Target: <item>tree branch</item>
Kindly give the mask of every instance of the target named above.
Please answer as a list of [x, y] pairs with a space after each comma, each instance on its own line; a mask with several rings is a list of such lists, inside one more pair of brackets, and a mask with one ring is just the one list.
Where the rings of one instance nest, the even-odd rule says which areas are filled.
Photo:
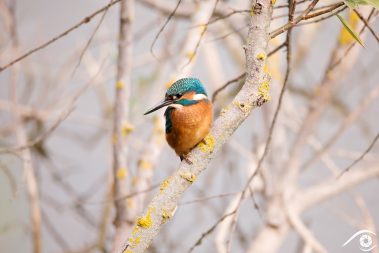
[[126, 138], [132, 128], [128, 122], [131, 84], [132, 47], [133, 32], [132, 28], [132, 24], [134, 17], [134, 0], [125, 0], [120, 3], [119, 29], [117, 66], [116, 81], [116, 95], [114, 107], [114, 120], [112, 142], [113, 140], [113, 178], [116, 215], [114, 222], [116, 229], [114, 239], [113, 252], [120, 252], [124, 246], [122, 244], [124, 234], [128, 234], [132, 226], [131, 221], [136, 215], [133, 209], [127, 206], [127, 199], [123, 199], [119, 200], [119, 198], [126, 195], [128, 191], [127, 176], [128, 172], [127, 161], [127, 151], [128, 153]]
[[266, 52], [267, 48], [269, 27], [272, 13], [271, 1], [267, 0], [258, 0], [253, 7], [247, 42], [245, 47], [247, 66], [247, 73], [245, 82], [242, 88], [233, 101], [221, 114], [215, 122], [208, 136], [204, 139], [204, 143], [199, 144], [189, 155], [189, 159], [193, 162], [192, 166], [182, 161], [178, 170], [169, 178], [162, 183], [160, 191], [153, 199], [147, 208], [144, 215], [137, 219], [136, 225], [131, 236], [128, 240], [129, 244], [125, 251], [128, 253], [145, 252], [166, 221], [170, 219], [174, 214], [179, 200], [185, 191], [197, 178], [208, 165], [217, 152], [241, 124], [250, 114], [252, 110], [266, 102], [269, 80], [267, 75], [264, 70], [264, 67], [267, 56]]
[[362, 168], [357, 169], [350, 172], [343, 177], [337, 179], [333, 177], [318, 184], [308, 188], [302, 191], [294, 198], [293, 202], [296, 202], [297, 207], [299, 211], [305, 210], [348, 189], [350, 189], [355, 186], [371, 178], [378, 177], [379, 175], [379, 166], [374, 164], [370, 167], [366, 169]]

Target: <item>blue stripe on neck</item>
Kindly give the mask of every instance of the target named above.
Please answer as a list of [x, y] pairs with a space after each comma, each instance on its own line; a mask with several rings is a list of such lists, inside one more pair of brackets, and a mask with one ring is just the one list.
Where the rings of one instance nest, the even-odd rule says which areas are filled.
[[181, 99], [177, 101], [174, 103], [179, 104], [185, 106], [192, 105], [197, 103], [200, 101], [195, 100], [185, 99]]
[[166, 134], [171, 132], [172, 128], [171, 113], [173, 109], [174, 111], [174, 108], [170, 107], [168, 107], [165, 111], [164, 115], [165, 117], [165, 130]]

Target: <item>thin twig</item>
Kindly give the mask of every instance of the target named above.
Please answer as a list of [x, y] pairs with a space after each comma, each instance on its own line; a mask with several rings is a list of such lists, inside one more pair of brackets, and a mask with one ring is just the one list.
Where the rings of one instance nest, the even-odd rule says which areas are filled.
[[366, 19], [355, 9], [353, 9], [353, 10], [359, 18], [364, 24], [370, 32], [374, 37], [379, 44], [379, 37], [371, 27]]
[[196, 242], [189, 250], [188, 253], [191, 253], [197, 246], [201, 245], [203, 239], [214, 231], [220, 223], [221, 223], [228, 217], [235, 214], [236, 212], [236, 210], [233, 211], [227, 214], [222, 217], [211, 227], [201, 235], [201, 236]]
[[67, 35], [78, 28], [84, 24], [89, 23], [94, 17], [103, 12], [107, 10], [111, 7], [117, 3], [121, 1], [122, 0], [114, 0], [114, 2], [112, 2], [106, 5], [88, 16], [83, 19], [78, 23], [63, 32], [37, 47], [27, 52], [6, 64], [2, 66], [0, 66], [0, 73], [11, 66], [20, 61], [40, 50], [46, 47]]
[[[335, 62], [330, 64], [329, 69], [329, 71], [333, 70], [335, 68], [340, 64], [342, 63], [343, 59], [345, 59], [345, 57], [352, 49], [357, 43], [355, 39], [345, 51], [342, 56], [338, 57], [340, 58], [335, 61]], [[375, 12], [375, 8], [372, 8], [372, 9], [367, 19], [365, 19], [369, 22], [372, 17], [373, 17]], [[359, 33], [360, 36], [364, 31], [366, 27], [367, 26], [363, 26]]]
[[[85, 46], [82, 50], [80, 54], [79, 59], [73, 71], [71, 76], [74, 76], [76, 72], [76, 71], [80, 65], [85, 53], [89, 47], [92, 41], [95, 36], [95, 35], [103, 22], [108, 10], [107, 8], [103, 13], [103, 14], [100, 19], [94, 30], [91, 35]], [[112, 3], [113, 0], [110, 0], [109, 4]]]
[[193, 200], [192, 200], [181, 202], [177, 205], [185, 205], [197, 203], [207, 201], [212, 199], [216, 199], [221, 198], [232, 196], [238, 194], [238, 192], [232, 192], [230, 193], [220, 194], [218, 195], [205, 197]]
[[23, 145], [19, 145], [14, 147], [0, 149], [0, 154], [5, 153], [12, 153], [24, 150], [34, 146], [50, 136], [61, 124], [71, 113], [75, 108], [75, 104], [79, 98], [94, 82], [93, 80], [96, 79], [97, 76], [101, 71], [105, 62], [106, 61], [103, 61], [97, 73], [91, 79], [88, 83], [78, 90], [78, 92], [76, 93], [68, 104], [55, 121], [51, 126], [50, 128], [49, 128], [38, 136], [33, 139], [34, 140], [29, 141]]
[[332, 11], [331, 11], [329, 15], [326, 15], [317, 19], [313, 19], [309, 21], [299, 23], [294, 26], [295, 27], [297, 27], [312, 24], [320, 22], [328, 19], [335, 16], [337, 14], [343, 11], [348, 8], [347, 6], [343, 6], [342, 8]]
[[[31, 150], [29, 149], [24, 149], [19, 154], [22, 159], [23, 168], [23, 172], [25, 176], [27, 194], [28, 198], [29, 210], [33, 248], [34, 253], [42, 253], [42, 224], [41, 211], [38, 182], [33, 162]], [[17, 105], [20, 82], [20, 66], [18, 63], [10, 72], [9, 82], [10, 98], [14, 106], [12, 118], [14, 122], [14, 132], [18, 145], [24, 146], [27, 142], [27, 134], [21, 114], [17, 109]], [[16, 7], [17, 1], [10, 1], [9, 10], [11, 17], [11, 22], [10, 29], [12, 50], [14, 53], [18, 52], [19, 48], [18, 29], [16, 19]]]
[[370, 91], [368, 95], [367, 94], [362, 98], [361, 102], [357, 105], [355, 109], [350, 112], [345, 118], [339, 127], [335, 132], [333, 136], [328, 139], [321, 149], [318, 150], [315, 155], [308, 160], [303, 166], [302, 170], [306, 169], [314, 162], [320, 157], [326, 153], [345, 131], [348, 127], [362, 115], [364, 111], [379, 95], [379, 84], [377, 87]]
[[319, 0], [313, 0], [304, 11], [303, 13], [290, 22], [277, 29], [270, 33], [270, 35], [271, 39], [279, 35], [284, 32], [290, 28], [291, 28], [297, 24], [306, 17], [309, 12], [315, 7]]
[[61, 249], [61, 250], [65, 252], [70, 251], [70, 247], [65, 238], [60, 232], [59, 228], [57, 229], [52, 222], [46, 212], [42, 209], [41, 212], [43, 219], [43, 224], [46, 228], [46, 229], [49, 233], [49, 234], [54, 240]]
[[241, 74], [235, 78], [232, 79], [227, 82], [226, 83], [216, 90], [214, 92], [212, 96], [212, 103], [214, 102], [218, 94], [223, 90], [229, 86], [229, 85], [239, 81], [244, 78], [245, 78], [246, 74], [245, 72]]
[[202, 25], [202, 32], [201, 32], [199, 40], [198, 40], [194, 50], [191, 56], [192, 57], [188, 57], [188, 62], [182, 67], [184, 68], [189, 64], [190, 64], [193, 58], [195, 57], [198, 50], [203, 37], [205, 34], [208, 28], [210, 20], [212, 17], [216, 9], [217, 5], [219, 1], [220, 0], [216, 0], [214, 5], [212, 13], [209, 18], [209, 19], [205, 25]]
[[319, 16], [324, 14], [329, 13], [340, 7], [345, 5], [344, 2], [342, 2], [334, 4], [323, 10], [317, 11], [312, 12], [306, 15], [303, 19], [306, 20]]
[[[287, 4], [283, 4], [281, 5], [277, 5], [273, 7], [274, 9], [287, 8], [290, 6]], [[309, 0], [302, 0], [298, 2], [297, 1], [297, 5], [301, 4], [308, 1]]]
[[376, 142], [379, 138], [379, 131], [377, 134], [371, 142], [367, 148], [360, 156], [360, 157], [355, 160], [339, 174], [337, 178], [339, 178], [349, 171], [350, 169], [358, 163], [365, 157], [367, 153], [369, 153], [375, 144]]
[[[339, 3], [331, 4], [314, 8], [313, 9], [310, 13], [303, 18], [305, 20], [322, 15], [328, 13], [329, 13], [338, 8], [345, 5], [343, 4], [345, 3], [341, 2]], [[282, 15], [273, 16], [273, 19], [288, 17], [288, 14], [280, 14]], [[304, 12], [301, 10], [297, 11], [293, 14], [298, 14]]]
[[13, 197], [15, 197], [18, 189], [17, 188], [17, 182], [15, 178], [10, 170], [6, 165], [1, 162], [0, 163], [0, 171], [1, 169], [7, 178], [8, 178], [11, 189], [11, 190]]
[[165, 22], [158, 32], [155, 36], [153, 41], [150, 47], [150, 51], [153, 56], [157, 59], [159, 58], [154, 54], [153, 50], [154, 46], [158, 39], [160, 35], [168, 24], [169, 22], [175, 14], [180, 5], [182, 1], [183, 0], [178, 0], [178, 1], [174, 9], [167, 18]]
[[[238, 76], [230, 80], [223, 85], [221, 87], [214, 91], [213, 95], [212, 96], [212, 104], [216, 99], [216, 98], [220, 92], [229, 86], [229, 85], [239, 81], [245, 78], [246, 74], [247, 73], [243, 73]], [[272, 56], [274, 54], [286, 46], [286, 44], [285, 42], [283, 43], [275, 48], [275, 49], [268, 53], [268, 57]]]

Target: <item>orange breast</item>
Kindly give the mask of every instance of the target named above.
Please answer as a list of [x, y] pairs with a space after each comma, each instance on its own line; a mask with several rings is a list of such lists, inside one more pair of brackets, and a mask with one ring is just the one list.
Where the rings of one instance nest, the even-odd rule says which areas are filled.
[[170, 132], [166, 134], [166, 138], [168, 143], [175, 151], [179, 155], [187, 154], [191, 149], [204, 139], [204, 138], [208, 133], [210, 129], [212, 121], [212, 104], [208, 101], [203, 100], [199, 102], [199, 103], [183, 107], [179, 109], [175, 108], [171, 113], [172, 128]]

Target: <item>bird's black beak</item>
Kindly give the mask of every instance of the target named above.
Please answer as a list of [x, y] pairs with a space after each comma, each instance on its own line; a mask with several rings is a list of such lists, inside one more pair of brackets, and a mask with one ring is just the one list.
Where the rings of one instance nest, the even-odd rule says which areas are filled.
[[152, 108], [145, 113], [143, 114], [145, 115], [149, 114], [161, 108], [169, 105], [174, 103], [177, 100], [166, 100], [166, 99], [162, 102], [161, 102], [157, 105]]

